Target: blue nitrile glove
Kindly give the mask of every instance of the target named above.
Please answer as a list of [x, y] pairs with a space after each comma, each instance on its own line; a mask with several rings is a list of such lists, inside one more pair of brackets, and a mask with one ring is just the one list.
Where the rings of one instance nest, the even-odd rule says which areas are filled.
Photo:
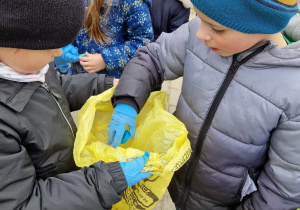
[[68, 45], [62, 48], [62, 55], [60, 57], [66, 61], [69, 62], [79, 62], [80, 60], [79, 58], [80, 54], [78, 52], [78, 48], [71, 44]]
[[146, 172], [140, 172], [143, 168], [146, 163], [148, 158], [149, 158], [149, 153], [150, 152], [146, 151], [143, 156], [136, 159], [130, 162], [121, 162], [120, 164], [124, 174], [129, 187], [130, 187], [147, 178], [151, 176], [153, 174]]
[[[108, 139], [109, 139], [107, 143], [108, 145], [112, 145], [114, 149], [115, 148], [118, 147], [121, 143], [123, 144], [127, 142], [129, 138], [133, 138], [135, 132], [135, 128], [137, 113], [135, 109], [131, 106], [126, 104], [119, 103], [121, 104], [117, 104], [114, 110], [109, 126], [108, 132], [109, 134]], [[129, 127], [130, 133], [126, 130], [126, 127], [127, 123]]]
[[54, 60], [55, 66], [58, 70], [59, 72], [64, 74], [68, 72], [69, 66], [69, 62], [66, 61], [60, 57], [54, 57]]

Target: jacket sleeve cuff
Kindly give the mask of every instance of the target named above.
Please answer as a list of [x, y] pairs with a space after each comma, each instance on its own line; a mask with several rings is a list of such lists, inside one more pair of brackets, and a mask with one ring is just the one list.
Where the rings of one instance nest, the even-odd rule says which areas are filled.
[[117, 68], [118, 66], [117, 64], [116, 66], [116, 61], [114, 57], [114, 55], [111, 49], [110, 48], [110, 47], [106, 48], [101, 52], [101, 54], [103, 59], [106, 67], [104, 68], [108, 71], [111, 71]]
[[139, 107], [138, 105], [132, 97], [128, 97], [126, 96], [124, 97], [119, 97], [115, 98], [112, 102], [113, 102], [113, 106], [114, 108], [117, 104], [121, 103], [129, 105], [133, 107], [137, 112], [138, 114], [140, 110], [139, 111]]
[[113, 187], [116, 192], [116, 193], [120, 195], [121, 193], [127, 189], [128, 185], [126, 179], [119, 162], [115, 162], [111, 163], [107, 163], [107, 169], [114, 181], [114, 185]]

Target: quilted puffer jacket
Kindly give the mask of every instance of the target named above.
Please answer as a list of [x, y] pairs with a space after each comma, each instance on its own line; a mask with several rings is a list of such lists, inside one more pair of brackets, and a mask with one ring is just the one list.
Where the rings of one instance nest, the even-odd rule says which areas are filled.
[[169, 186], [169, 192], [178, 209], [195, 210], [236, 209], [277, 210], [295, 209], [300, 206], [300, 45], [299, 14], [291, 22], [295, 26], [290, 26], [285, 35], [297, 43], [280, 48], [271, 41], [266, 42], [237, 56], [223, 57], [213, 51], [205, 45], [203, 41], [196, 38], [196, 33], [200, 26], [201, 20], [197, 17], [189, 23], [182, 26], [171, 34], [163, 34], [157, 41], [138, 50], [137, 55], [127, 66], [112, 99], [113, 104], [125, 103], [135, 107], [137, 111], [141, 110], [151, 91], [162, 83], [164, 79], [170, 80], [183, 77], [182, 91], [174, 115], [185, 124], [189, 133], [188, 136], [193, 150], [190, 160], [176, 172]]

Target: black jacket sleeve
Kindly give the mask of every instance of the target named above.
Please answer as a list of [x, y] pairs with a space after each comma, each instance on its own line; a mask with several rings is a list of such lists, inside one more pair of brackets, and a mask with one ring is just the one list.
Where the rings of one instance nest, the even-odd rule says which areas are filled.
[[164, 80], [164, 73], [161, 66], [156, 50], [159, 50], [159, 46], [155, 43], [152, 43], [138, 50], [136, 57], [131, 60], [125, 68], [125, 69], [112, 98], [112, 102], [114, 107], [117, 103], [124, 103], [132, 106], [137, 110], [138, 114], [146, 102], [152, 90], [160, 86]]
[[75, 111], [80, 109], [90, 96], [99, 94], [112, 87], [113, 87], [113, 82], [114, 78], [113, 77], [109, 77], [103, 74], [91, 73], [87, 73], [85, 74], [81, 74], [70, 76], [72, 75], [64, 75], [59, 77], [61, 84], [70, 107], [70, 111]]
[[89, 167], [85, 167], [80, 170], [55, 176], [45, 179], [36, 179], [36, 171], [26, 149], [22, 144], [22, 135], [26, 135], [26, 131], [22, 130], [22, 126], [13, 126], [10, 122], [14, 122], [20, 125], [21, 121], [21, 116], [14, 114], [10, 111], [5, 110], [0, 106], [1, 115], [0, 122], [0, 192], [0, 209], [10, 210], [14, 209], [35, 210], [43, 209], [54, 210], [94, 210], [109, 209], [114, 204], [120, 201], [122, 192], [127, 188], [127, 183], [119, 163], [111, 163], [107, 164], [102, 162], [98, 162]]

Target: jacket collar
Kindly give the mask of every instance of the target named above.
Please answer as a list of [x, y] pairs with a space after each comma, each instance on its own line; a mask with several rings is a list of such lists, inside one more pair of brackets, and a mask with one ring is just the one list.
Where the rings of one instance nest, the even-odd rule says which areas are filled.
[[31, 96], [34, 92], [41, 84], [40, 82], [36, 82], [24, 83], [16, 82], [3, 79], [0, 79], [0, 103], [4, 104], [5, 105], [18, 112], [21, 112], [24, 108], [25, 106], [28, 102]]

